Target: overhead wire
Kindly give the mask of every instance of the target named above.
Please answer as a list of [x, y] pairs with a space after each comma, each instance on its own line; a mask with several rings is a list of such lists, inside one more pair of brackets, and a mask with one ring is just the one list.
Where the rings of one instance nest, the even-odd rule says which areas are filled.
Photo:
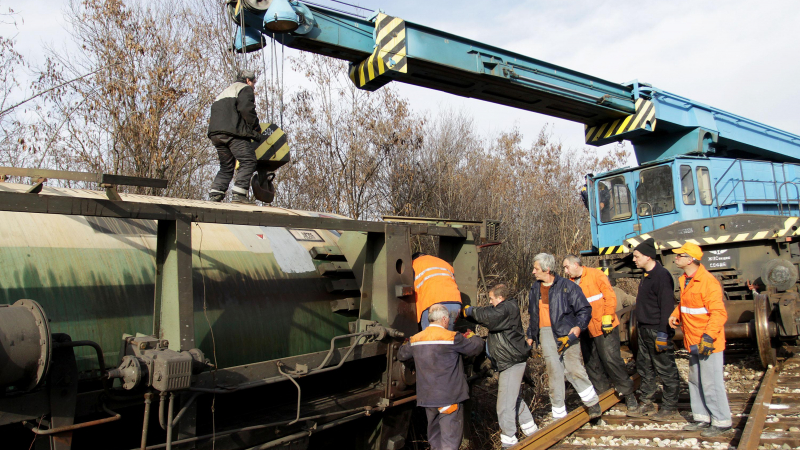
[[235, 39], [235, 31], [232, 23], [235, 23], [235, 13], [231, 14], [228, 9], [228, 3], [222, 3], [223, 12], [222, 16], [225, 23], [226, 28], [228, 32], [227, 36], [232, 36], [232, 44], [230, 49], [233, 55], [231, 63], [231, 68], [234, 68], [236, 64]]
[[245, 49], [245, 32], [244, 7], [241, 3], [242, 0], [239, 0], [240, 10], [239, 14], [240, 18], [240, 44], [241, 46], [240, 51], [242, 56], [241, 58], [242, 66], [240, 70], [247, 68], [247, 61]]
[[284, 82], [285, 78], [284, 73], [285, 61], [284, 48], [285, 50], [284, 39], [285, 34], [281, 34], [281, 62], [280, 99], [280, 127], [283, 128], [283, 123], [284, 101]]
[[[267, 46], [265, 34], [261, 34], [261, 56], [264, 74], [264, 78], [266, 78], [267, 70], [267, 62], [264, 53]], [[269, 100], [269, 86], [265, 86], [265, 93], [267, 97], [267, 120], [271, 123], [273, 122], [270, 105], [271, 103]]]

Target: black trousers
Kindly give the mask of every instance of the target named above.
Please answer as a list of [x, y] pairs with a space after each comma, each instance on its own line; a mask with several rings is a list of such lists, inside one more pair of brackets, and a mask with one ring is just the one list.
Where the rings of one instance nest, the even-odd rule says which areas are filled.
[[584, 331], [580, 336], [585, 369], [596, 392], [600, 394], [611, 388], [610, 381], [618, 392], [624, 396], [633, 392], [634, 384], [628, 374], [623, 360], [620, 353], [620, 342], [618, 326], [614, 328], [608, 335], [602, 335], [595, 337], [591, 337], [588, 331]]
[[450, 414], [440, 414], [437, 407], [425, 407], [428, 423], [428, 441], [432, 450], [458, 450], [462, 442], [464, 421], [463, 418], [463, 403], [458, 405], [458, 410]]
[[677, 408], [680, 378], [675, 359], [674, 345], [671, 332], [668, 341], [668, 349], [662, 352], [656, 352], [655, 348], [656, 330], [638, 327], [638, 353], [636, 359], [637, 371], [641, 378], [640, 388], [641, 394], [640, 400], [652, 402], [658, 384], [656, 376], [660, 378], [663, 386], [662, 407], [671, 408]]
[[254, 149], [259, 145], [258, 141], [254, 143], [247, 139], [239, 138], [221, 134], [211, 136], [210, 138], [218, 153], [220, 168], [210, 188], [211, 193], [225, 193], [234, 175], [235, 163], [239, 160], [239, 167], [234, 183], [233, 192], [246, 195], [249, 191], [251, 178], [256, 168], [257, 162]]

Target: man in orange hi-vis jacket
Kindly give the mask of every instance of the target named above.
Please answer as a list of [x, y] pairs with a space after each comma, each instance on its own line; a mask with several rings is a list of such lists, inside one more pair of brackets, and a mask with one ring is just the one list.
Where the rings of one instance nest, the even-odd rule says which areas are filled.
[[563, 268], [567, 277], [580, 286], [592, 309], [591, 320], [587, 329], [588, 333], [582, 333], [580, 337], [583, 359], [587, 374], [597, 393], [601, 393], [611, 388], [610, 379], [618, 393], [625, 398], [628, 411], [635, 411], [638, 407], [634, 392], [634, 383], [629, 376], [620, 352], [619, 321], [616, 314], [617, 298], [607, 276], [598, 269], [583, 266], [580, 258], [574, 255], [567, 255], [563, 262]]
[[695, 422], [685, 426], [683, 430], [692, 431], [702, 430], [701, 437], [714, 437], [730, 431], [732, 426], [731, 414], [728, 402], [724, 380], [723, 351], [725, 347], [724, 325], [727, 319], [727, 314], [723, 300], [723, 292], [719, 281], [700, 263], [703, 253], [698, 245], [688, 242], [679, 248], [674, 250], [676, 266], [684, 270], [684, 274], [679, 279], [681, 301], [669, 318], [669, 324], [673, 329], [681, 325], [684, 335], [684, 347], [689, 350], [689, 374], [688, 379], [691, 408]]
[[445, 261], [437, 257], [421, 253], [415, 253], [412, 257], [412, 266], [415, 274], [414, 285], [416, 297], [416, 304], [417, 320], [423, 330], [429, 326], [428, 309], [435, 304], [441, 304], [446, 307], [450, 314], [449, 330], [453, 331], [456, 320], [461, 310], [461, 294], [455, 280], [454, 268]]

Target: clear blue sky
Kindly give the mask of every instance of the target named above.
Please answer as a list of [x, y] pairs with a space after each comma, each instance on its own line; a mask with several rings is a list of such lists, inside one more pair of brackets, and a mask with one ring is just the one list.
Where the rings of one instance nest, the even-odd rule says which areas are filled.
[[[800, 135], [800, 57], [800, 2], [783, 0], [756, 2], [749, 0], [680, 0], [649, 2], [623, 0], [609, 1], [599, 0], [481, 1], [361, 0], [354, 3], [411, 21], [487, 43], [615, 82], [623, 82], [636, 79], [675, 93]], [[475, 117], [481, 133], [492, 134], [517, 124], [530, 141], [545, 124], [552, 124], [555, 135], [567, 145], [578, 148], [583, 146], [583, 125], [479, 101], [461, 98], [417, 87], [398, 84], [400, 90], [418, 111], [448, 108], [462, 109]], [[3, 36], [17, 33], [21, 50], [34, 59], [39, 56], [43, 42], [60, 43], [67, 37], [61, 15], [66, 0], [45, 0], [24, 3], [0, 0], [0, 8], [14, 7], [25, 21], [16, 27], [1, 26]], [[327, 0], [316, 0], [316, 3], [334, 4]]]

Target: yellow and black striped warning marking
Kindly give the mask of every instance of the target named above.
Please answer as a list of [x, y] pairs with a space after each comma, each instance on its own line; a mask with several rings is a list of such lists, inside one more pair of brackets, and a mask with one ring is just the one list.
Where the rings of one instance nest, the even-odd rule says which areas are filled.
[[617, 140], [619, 135], [638, 129], [645, 129], [649, 121], [650, 129], [654, 131], [656, 122], [655, 115], [655, 105], [650, 101], [639, 98], [635, 104], [635, 113], [626, 117], [592, 127], [585, 126], [585, 142], [588, 144], [600, 145], [608, 143], [608, 140]]
[[[771, 229], [740, 233], [722, 235], [714, 237], [702, 237], [687, 239], [660, 241], [655, 242], [656, 249], [669, 249], [678, 248], [687, 242], [693, 243], [700, 246], [739, 242], [800, 235], [800, 218], [796, 217], [790, 217], [785, 219], [781, 229]], [[627, 253], [632, 252], [635, 247], [645, 240], [651, 237], [648, 233], [632, 238], [626, 239], [624, 245], [605, 247], [599, 248], [599, 255], [605, 255]]]
[[376, 19], [374, 36], [376, 45], [372, 54], [365, 60], [357, 64], [350, 64], [350, 78], [357, 87], [362, 88], [369, 87], [368, 83], [388, 71], [407, 73], [407, 45], [405, 20], [379, 13]]
[[[255, 149], [256, 160], [269, 163], [270, 170], [274, 170], [277, 168], [290, 161], [290, 148], [287, 141], [287, 137], [283, 130], [273, 123], [260, 123], [262, 134], [267, 132], [268, 138]], [[237, 160], [236, 169], [240, 166]]]
[[624, 253], [628, 253], [629, 249], [623, 245], [618, 246], [614, 246], [599, 248], [599, 255], [606, 255]]
[[287, 141], [287, 138], [283, 130], [279, 128], [276, 124], [268, 123], [261, 123], [262, 133], [267, 130], [270, 130], [268, 139], [257, 147], [255, 151], [257, 160], [263, 161], [288, 162], [290, 158], [290, 148]]

